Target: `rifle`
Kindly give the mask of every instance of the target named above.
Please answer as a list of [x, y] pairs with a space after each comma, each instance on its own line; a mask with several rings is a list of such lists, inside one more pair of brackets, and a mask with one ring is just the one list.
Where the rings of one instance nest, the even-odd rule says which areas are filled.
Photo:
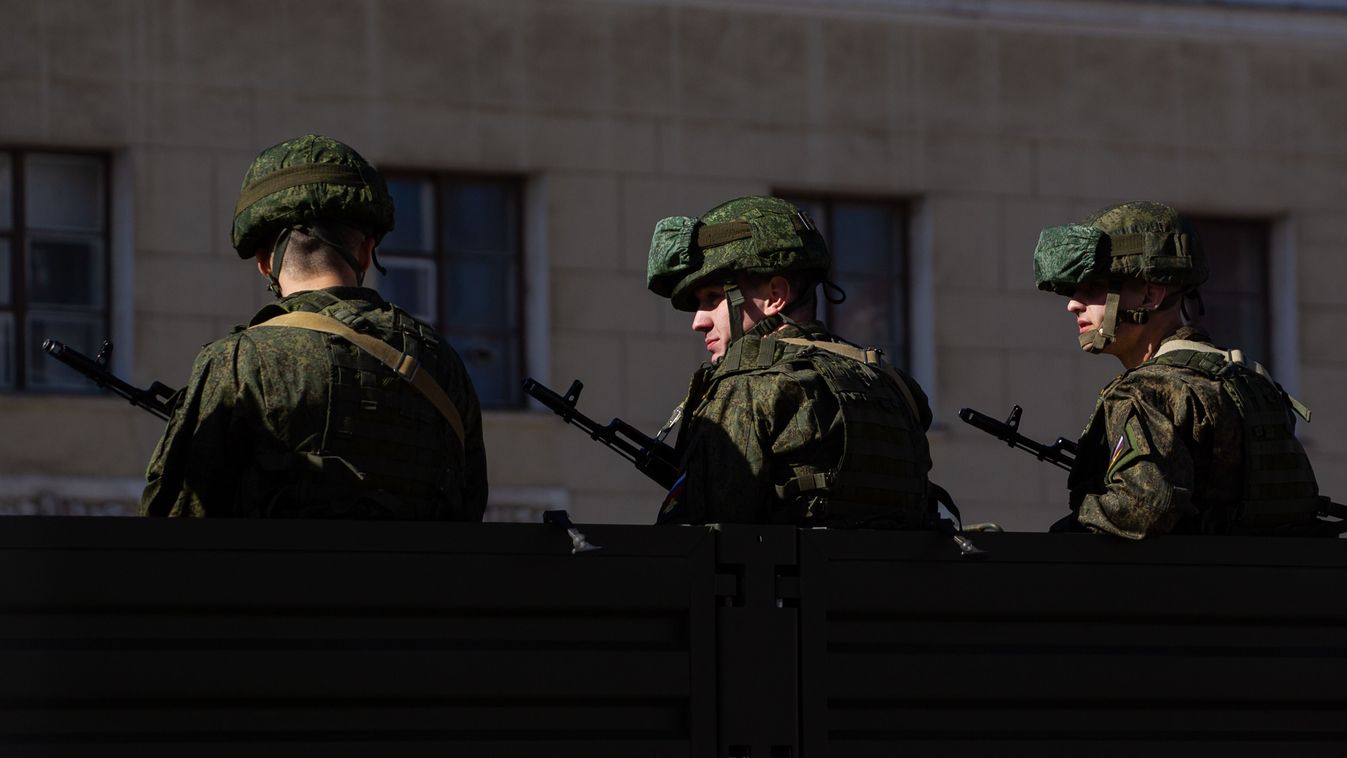
[[1078, 445], [1060, 436], [1052, 445], [1045, 445], [1017, 433], [1022, 411], [1021, 406], [1015, 404], [1005, 422], [1001, 422], [970, 408], [963, 408], [958, 413], [961, 420], [1005, 442], [1010, 446], [1028, 451], [1039, 459], [1070, 471], [1078, 453]]
[[172, 411], [167, 402], [176, 391], [155, 380], [148, 389], [134, 387], [113, 374], [108, 368], [113, 348], [111, 341], [104, 341], [96, 357], [92, 359], [80, 352], [56, 340], [48, 339], [43, 342], [43, 350], [93, 381], [100, 387], [111, 391], [128, 400], [130, 404], [144, 409], [167, 422]]
[[628, 423], [616, 418], [606, 425], [601, 425], [577, 410], [576, 405], [583, 386], [581, 380], [575, 380], [564, 396], [531, 378], [523, 380], [523, 390], [560, 416], [567, 423], [578, 426], [593, 439], [602, 443], [633, 464], [636, 468], [667, 491], [673, 487], [680, 473], [676, 456], [672, 448], [660, 441], [645, 435]]

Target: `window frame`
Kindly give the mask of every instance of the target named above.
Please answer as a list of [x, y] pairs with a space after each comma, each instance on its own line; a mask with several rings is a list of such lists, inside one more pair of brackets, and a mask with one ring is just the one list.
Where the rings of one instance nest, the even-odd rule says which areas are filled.
[[[449, 260], [443, 214], [444, 184], [456, 181], [494, 183], [509, 188], [509, 211], [513, 220], [513, 284], [514, 288], [512, 354], [509, 361], [521, 378], [528, 375], [526, 280], [527, 257], [525, 235], [527, 231], [525, 216], [526, 204], [527, 177], [519, 174], [469, 170], [440, 170], [394, 166], [381, 170], [387, 182], [400, 181], [429, 182], [432, 194], [430, 205], [432, 212], [431, 249], [421, 256], [401, 254], [379, 247], [380, 254], [396, 259], [429, 260], [434, 268], [433, 286], [434, 308], [431, 324], [446, 341], [456, 338], [446, 327], [446, 287], [442, 268]], [[484, 411], [509, 411], [527, 409], [528, 403], [518, 381], [511, 381], [503, 404], [482, 404]], [[476, 328], [462, 330], [459, 335], [471, 337], [493, 333]], [[469, 361], [468, 356], [460, 355], [466, 365]]]
[[99, 314], [103, 325], [103, 340], [115, 341], [113, 330], [114, 292], [113, 253], [113, 161], [109, 151], [87, 148], [70, 148], [42, 145], [2, 144], [0, 154], [10, 159], [10, 172], [12, 223], [8, 230], [0, 230], [0, 237], [10, 242], [9, 266], [10, 302], [8, 306], [0, 305], [0, 313], [12, 313], [14, 333], [12, 370], [14, 382], [11, 387], [0, 386], [0, 394], [66, 394], [75, 395], [98, 394], [96, 385], [32, 386], [28, 383], [29, 351], [27, 328], [32, 308], [29, 302], [28, 269], [31, 240], [26, 216], [28, 208], [26, 186], [27, 160], [30, 156], [43, 154], [98, 159], [102, 170], [102, 229], [97, 233], [88, 235], [100, 239], [103, 265], [102, 280], [102, 308], [89, 310]]
[[[833, 235], [835, 205], [850, 203], [885, 207], [896, 221], [894, 237], [900, 244], [901, 259], [897, 268], [901, 270], [905, 291], [902, 316], [902, 333], [903, 356], [886, 355], [887, 362], [909, 372], [914, 361], [916, 336], [913, 326], [913, 283], [915, 279], [914, 264], [913, 234], [917, 205], [911, 197], [849, 192], [832, 192], [816, 190], [793, 190], [788, 188], [773, 190], [773, 195], [798, 205], [797, 201], [820, 204], [825, 212], [824, 219], [814, 219], [821, 227], [833, 261], [830, 273], [837, 270], [838, 255], [835, 248]], [[835, 305], [822, 298], [821, 318], [831, 327], [835, 321]], [[851, 340], [851, 335], [838, 335]]]

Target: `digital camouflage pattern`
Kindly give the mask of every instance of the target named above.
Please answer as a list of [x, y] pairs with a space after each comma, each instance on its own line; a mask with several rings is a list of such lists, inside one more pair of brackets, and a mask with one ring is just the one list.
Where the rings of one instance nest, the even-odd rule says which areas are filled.
[[[1080, 440], [1080, 449], [1069, 478], [1072, 515], [1054, 527], [1056, 531], [1082, 527], [1133, 539], [1168, 533], [1232, 533], [1240, 530], [1236, 520], [1243, 497], [1247, 465], [1242, 412], [1221, 381], [1189, 368], [1149, 361], [1119, 376], [1101, 392], [1095, 411]], [[1180, 339], [1210, 344], [1208, 336], [1194, 327], [1183, 327], [1160, 344]], [[1295, 441], [1291, 418], [1285, 414], [1282, 437]], [[1309, 524], [1308, 515], [1298, 521]]]
[[1094, 213], [1079, 223], [1044, 229], [1034, 253], [1035, 279], [1037, 288], [1070, 297], [1078, 285], [1092, 278], [1128, 276], [1151, 282], [1189, 287], [1204, 283], [1208, 276], [1207, 260], [1198, 236], [1173, 208], [1159, 203], [1136, 201], [1108, 207]]
[[737, 198], [720, 205], [698, 218], [678, 216], [663, 219], [656, 226], [650, 247], [647, 270], [648, 288], [657, 295], [670, 299], [677, 310], [695, 311], [693, 297], [697, 285], [716, 272], [742, 272], [774, 275], [802, 271], [827, 272], [832, 261], [826, 244], [810, 219], [792, 204], [779, 198], [754, 196]]
[[282, 228], [325, 220], [338, 220], [380, 239], [394, 227], [394, 207], [382, 175], [352, 148], [328, 137], [311, 134], [280, 143], [263, 151], [254, 161], [245, 175], [232, 226], [231, 241], [241, 258], [252, 258], [259, 248], [269, 248], [274, 237]]
[[782, 342], [786, 337], [828, 342], [835, 340], [817, 321], [789, 325], [768, 336], [749, 334], [734, 342], [718, 364], [705, 366], [692, 377], [676, 449], [684, 465], [684, 477], [667, 498], [659, 519], [661, 523], [787, 523], [808, 526], [928, 527], [933, 512], [926, 495], [930, 459], [925, 433], [932, 419], [925, 395], [914, 381], [902, 374], [917, 407], [915, 412], [889, 378], [868, 364], [832, 353]]
[[486, 504], [487, 486], [480, 406], [459, 356], [430, 328], [381, 299], [375, 291], [354, 286], [296, 293], [262, 309], [252, 321], [254, 325], [291, 310], [326, 313], [359, 331], [371, 334], [418, 359], [456, 404], [464, 424], [465, 442], [462, 446], [447, 422], [420, 393], [371, 356], [342, 339], [298, 328], [270, 327], [238, 331], [205, 347], [196, 359], [191, 376], [148, 467], [140, 512], [150, 516], [260, 516], [480, 520]]

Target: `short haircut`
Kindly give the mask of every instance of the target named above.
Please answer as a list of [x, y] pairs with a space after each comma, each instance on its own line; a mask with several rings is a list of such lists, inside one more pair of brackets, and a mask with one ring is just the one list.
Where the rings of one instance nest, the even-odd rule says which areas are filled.
[[[327, 274], [343, 274], [351, 270], [351, 266], [336, 247], [302, 228], [291, 229], [283, 262], [284, 267], [297, 276], [306, 277]], [[346, 225], [329, 223], [323, 225], [322, 233], [332, 242], [339, 243], [348, 255], [353, 256], [366, 236], [364, 232]]]

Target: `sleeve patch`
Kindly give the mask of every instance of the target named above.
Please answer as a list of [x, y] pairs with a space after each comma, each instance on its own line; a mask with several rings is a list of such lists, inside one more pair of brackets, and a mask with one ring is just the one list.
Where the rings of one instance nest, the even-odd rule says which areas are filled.
[[1111, 481], [1114, 477], [1115, 473], [1137, 459], [1151, 452], [1149, 443], [1143, 426], [1137, 416], [1133, 415], [1128, 418], [1113, 449], [1105, 477], [1106, 481]]

